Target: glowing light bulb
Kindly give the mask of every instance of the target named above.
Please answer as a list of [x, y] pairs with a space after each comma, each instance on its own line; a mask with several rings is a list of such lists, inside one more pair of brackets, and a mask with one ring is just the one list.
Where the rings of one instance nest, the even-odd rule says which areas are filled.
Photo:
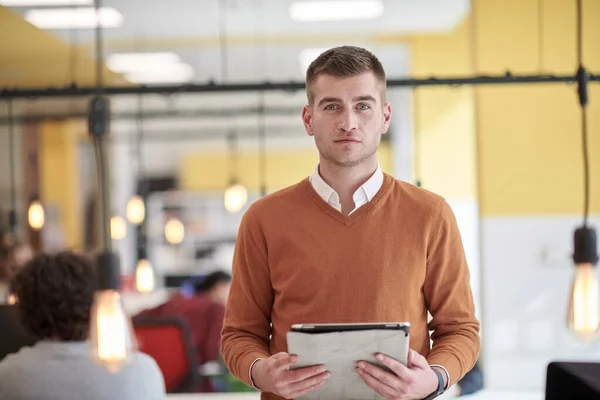
[[128, 317], [125, 312], [120, 295], [116, 290], [102, 290], [96, 292], [95, 295], [91, 313], [90, 330], [90, 340], [91, 344], [92, 358], [111, 372], [116, 372], [124, 365], [128, 362], [134, 349], [135, 341], [131, 324]]
[[234, 183], [228, 187], [225, 191], [224, 196], [224, 205], [227, 211], [232, 212], [238, 212], [243, 208], [247, 201], [247, 190], [243, 185]]
[[45, 214], [44, 209], [42, 205], [39, 200], [35, 200], [30, 203], [28, 210], [28, 221], [30, 226], [35, 230], [40, 230], [43, 226], [45, 222]]
[[183, 224], [179, 219], [175, 218], [171, 218], [166, 221], [164, 233], [167, 242], [171, 244], [178, 244], [182, 242], [184, 238], [185, 234], [185, 228]]
[[10, 294], [7, 299], [7, 304], [10, 305], [15, 305], [17, 303], [17, 299], [15, 295], [14, 294]]
[[155, 285], [154, 272], [152, 267], [150, 263], [147, 259], [140, 259], [136, 267], [136, 289], [140, 292], [146, 293], [150, 292], [154, 289]]
[[113, 216], [110, 221], [111, 237], [114, 240], [122, 240], [126, 235], [126, 224], [123, 218], [119, 216]]
[[143, 199], [139, 195], [135, 195], [128, 201], [126, 209], [127, 218], [130, 223], [138, 225], [142, 223], [145, 217], [145, 205]]
[[578, 264], [575, 269], [575, 274], [572, 285], [569, 302], [567, 317], [568, 328], [577, 336], [584, 340], [590, 340], [594, 338], [600, 329], [598, 284], [597, 280], [595, 267], [589, 262], [584, 264]]

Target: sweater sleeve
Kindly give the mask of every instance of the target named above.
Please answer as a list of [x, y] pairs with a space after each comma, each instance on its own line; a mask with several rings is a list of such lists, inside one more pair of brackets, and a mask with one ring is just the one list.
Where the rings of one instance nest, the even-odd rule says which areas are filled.
[[475, 316], [475, 308], [470, 283], [470, 275], [460, 234], [454, 214], [447, 202], [442, 201], [438, 223], [432, 234], [433, 238], [428, 248], [427, 269], [424, 291], [425, 298], [432, 318], [429, 324], [433, 346], [427, 357], [429, 364], [439, 364], [446, 368], [449, 373], [450, 380], [448, 386], [455, 384], [472, 368], [477, 360], [480, 351], [479, 322]]
[[234, 376], [248, 385], [252, 386], [249, 370], [252, 363], [258, 358], [269, 358], [269, 340], [271, 333], [271, 313], [273, 302], [273, 292], [268, 264], [266, 240], [254, 212], [252, 205], [242, 219], [238, 233], [234, 254], [232, 279], [221, 337], [221, 351], [225, 364]]

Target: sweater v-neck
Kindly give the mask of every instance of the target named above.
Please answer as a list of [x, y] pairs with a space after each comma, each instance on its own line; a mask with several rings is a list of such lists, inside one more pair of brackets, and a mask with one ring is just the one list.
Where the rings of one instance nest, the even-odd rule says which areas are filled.
[[352, 226], [356, 221], [366, 214], [380, 201], [389, 193], [394, 179], [391, 175], [384, 173], [384, 180], [380, 189], [373, 198], [373, 199], [360, 207], [348, 216], [339, 211], [322, 199], [312, 186], [308, 177], [302, 181], [302, 186], [304, 191], [317, 206], [328, 215], [340, 223], [348, 227]]

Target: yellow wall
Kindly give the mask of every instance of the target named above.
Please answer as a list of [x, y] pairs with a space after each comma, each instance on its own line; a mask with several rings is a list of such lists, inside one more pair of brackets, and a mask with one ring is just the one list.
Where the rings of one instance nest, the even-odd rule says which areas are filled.
[[[90, 49], [76, 47], [74, 51], [70, 44], [60, 39], [47, 30], [39, 29], [27, 22], [16, 12], [6, 7], [0, 6], [0, 86], [30, 87], [60, 86], [69, 84], [74, 80], [81, 85], [90, 85], [95, 83], [95, 61], [90, 55]], [[122, 84], [126, 83], [121, 76], [104, 67], [104, 76], [107, 83]]]
[[[485, 215], [580, 214], [583, 206], [583, 181], [579, 108], [574, 85], [552, 84], [451, 88], [417, 88], [415, 101], [418, 153], [418, 169], [425, 187], [448, 197], [473, 199], [478, 191], [481, 212]], [[575, 48], [575, 0], [543, 0], [540, 5], [539, 0], [473, 0], [472, 15], [455, 31], [447, 35], [427, 35], [412, 38], [409, 42], [413, 57], [413, 73], [418, 76], [449, 76], [479, 74], [502, 74], [509, 70], [516, 74], [535, 74], [542, 72], [561, 74], [574, 74], [577, 66]], [[590, 87], [590, 105], [588, 114], [589, 146], [591, 158], [592, 212], [600, 213], [600, 84], [594, 82]], [[584, 0], [584, 61], [588, 69], [600, 74], [600, 24], [596, 23], [600, 12], [600, 0]]]
[[[478, 126], [481, 209], [484, 215], [544, 214], [580, 214], [583, 209], [583, 175], [579, 109], [575, 85], [537, 85], [477, 87]], [[479, 0], [474, 2], [475, 64], [479, 73], [502, 73], [508, 69], [515, 73], [535, 73], [539, 70], [573, 74], [577, 67], [575, 49], [575, 0], [544, 0], [542, 10], [542, 40], [538, 40], [538, 0], [505, 0], [501, 2]], [[592, 212], [600, 212], [600, 85], [596, 83], [590, 86], [589, 128], [589, 146], [591, 158]], [[600, 72], [600, 26], [597, 22], [600, 11], [600, 0], [585, 0], [584, 5], [584, 62], [591, 71]]]
[[[418, 87], [414, 92], [415, 148], [415, 172], [423, 187], [449, 198], [463, 200], [476, 198], [475, 156], [475, 132], [473, 110], [473, 88], [469, 86], [459, 88], [451, 87]], [[470, 75], [471, 54], [469, 46], [469, 26], [464, 22], [457, 30], [448, 35], [427, 35], [415, 37], [410, 41], [413, 75], [418, 77]]]
[[[231, 171], [229, 163], [231, 159], [229, 154], [225, 152], [213, 152], [209, 153], [190, 153], [181, 158], [179, 178], [181, 189], [197, 191], [223, 191], [229, 183]], [[294, 184], [310, 175], [318, 163], [318, 152], [314, 149], [302, 149], [298, 150], [269, 148], [267, 153], [266, 172], [267, 188], [269, 192]], [[237, 162], [238, 178], [249, 190], [259, 191], [259, 158], [256, 152], [242, 151]], [[379, 148], [378, 159], [383, 170], [389, 173], [392, 169], [392, 160], [389, 143], [384, 141]]]
[[79, 195], [80, 191], [80, 162], [78, 148], [79, 134], [82, 122], [72, 121], [49, 121], [41, 123], [40, 132], [40, 174], [41, 200], [47, 205], [56, 209], [58, 213], [58, 226], [65, 239], [65, 246], [72, 248], [78, 248], [83, 243], [83, 218], [81, 200]]

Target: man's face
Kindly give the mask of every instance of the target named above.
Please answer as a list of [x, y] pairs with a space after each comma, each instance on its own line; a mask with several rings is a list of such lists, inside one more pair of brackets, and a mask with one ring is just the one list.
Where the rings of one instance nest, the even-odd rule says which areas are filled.
[[344, 167], [352, 167], [375, 159], [381, 136], [387, 132], [391, 117], [391, 104], [383, 102], [384, 86], [371, 71], [357, 76], [342, 78], [324, 74], [320, 75], [311, 85], [309, 89], [312, 96], [312, 103], [304, 107], [302, 114], [303, 121], [308, 134], [314, 137], [322, 162], [327, 161], [337, 166]]

